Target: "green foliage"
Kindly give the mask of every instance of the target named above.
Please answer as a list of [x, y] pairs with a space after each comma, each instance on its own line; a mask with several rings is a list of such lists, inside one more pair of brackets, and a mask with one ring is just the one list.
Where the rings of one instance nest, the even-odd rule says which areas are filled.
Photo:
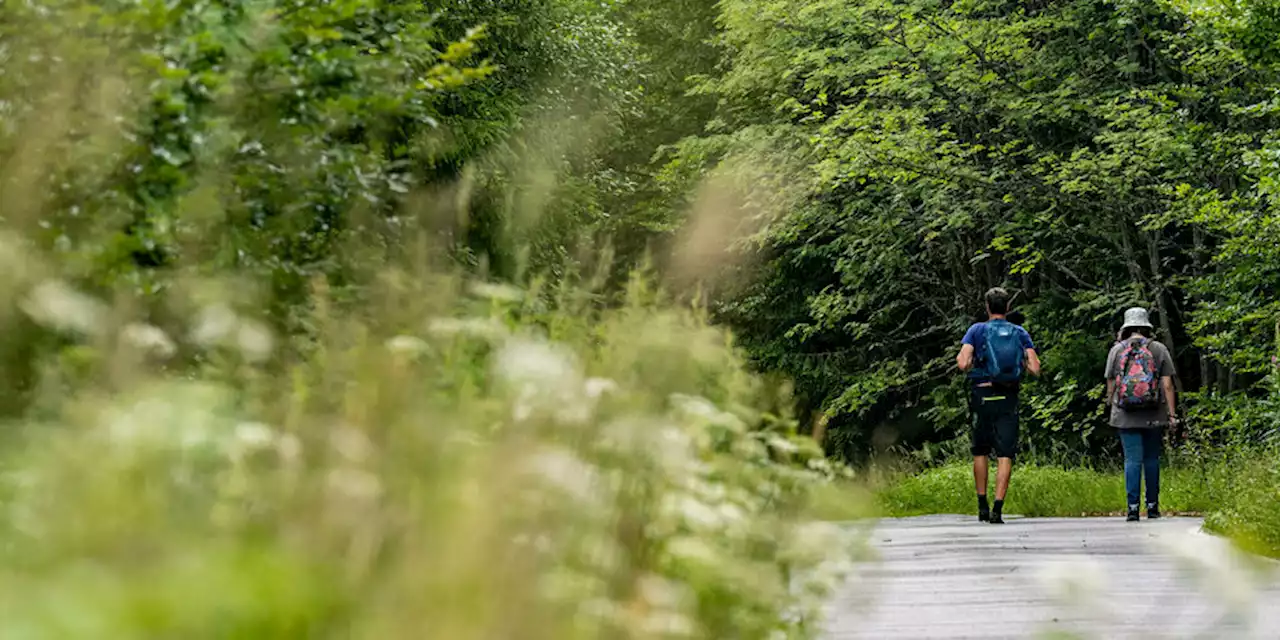
[[1232, 497], [1206, 518], [1206, 528], [1230, 537], [1248, 550], [1274, 557], [1280, 557], [1280, 511], [1277, 507], [1275, 497], [1280, 487], [1280, 469], [1277, 465], [1275, 449], [1262, 449], [1240, 454], [1235, 457], [1233, 469]]
[[[964, 428], [963, 415], [931, 404], [956, 401], [955, 393], [939, 395], [963, 330], [981, 314], [981, 292], [994, 285], [1011, 287], [1043, 352], [1047, 376], [1028, 388], [1028, 434], [1038, 448], [1064, 457], [1098, 452], [1091, 432], [1098, 421], [1102, 365], [1123, 307], [1140, 304], [1155, 310], [1160, 338], [1174, 350], [1184, 388], [1228, 394], [1250, 388], [1272, 353], [1276, 308], [1275, 247], [1271, 185], [1276, 69], [1195, 8], [1164, 3], [849, 2], [728, 0], [721, 5], [727, 68], [698, 89], [721, 100], [712, 136], [687, 144], [672, 169], [721, 160], [793, 169], [782, 183], [790, 197], [768, 194], [774, 183], [747, 191], [794, 205], [779, 207], [744, 248], [745, 268], [732, 285], [717, 292], [717, 317], [735, 329], [759, 366], [793, 375], [808, 407], [826, 412], [841, 431], [840, 454], [857, 458], [886, 429], [945, 439]], [[1255, 4], [1242, 25], [1271, 37], [1262, 2]], [[804, 141], [795, 146], [762, 145], [766, 137]], [[933, 429], [911, 427], [923, 415]]]

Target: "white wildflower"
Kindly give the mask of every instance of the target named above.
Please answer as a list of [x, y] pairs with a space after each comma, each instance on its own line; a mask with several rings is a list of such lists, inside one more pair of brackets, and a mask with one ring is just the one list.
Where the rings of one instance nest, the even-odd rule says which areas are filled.
[[1107, 585], [1106, 572], [1096, 560], [1085, 555], [1065, 558], [1045, 563], [1037, 574], [1042, 584], [1052, 596], [1065, 603], [1074, 604], [1098, 604], [1104, 601], [1102, 597]]
[[675, 559], [692, 564], [707, 566], [716, 566], [722, 561], [717, 551], [701, 538], [682, 536], [671, 540], [667, 546], [668, 554]]
[[239, 324], [239, 318], [228, 306], [217, 304], [201, 310], [191, 334], [192, 341], [204, 347], [213, 347], [224, 343], [236, 330]]
[[767, 444], [773, 449], [781, 453], [789, 454], [798, 452], [800, 448], [796, 443], [784, 437], [772, 434], [767, 437]]
[[674, 610], [681, 608], [689, 601], [690, 595], [688, 588], [684, 585], [654, 574], [644, 574], [637, 582], [637, 590], [641, 598], [652, 607], [661, 609]]
[[596, 468], [569, 451], [561, 448], [545, 448], [524, 459], [524, 470], [542, 480], [548, 485], [564, 492], [568, 495], [580, 500], [588, 500], [596, 497], [595, 489], [599, 481], [599, 474]]
[[382, 493], [382, 485], [378, 477], [371, 473], [362, 470], [351, 468], [338, 468], [330, 471], [327, 476], [327, 482], [330, 489], [344, 497], [359, 501], [372, 501], [378, 499]]
[[765, 444], [754, 438], [741, 438], [733, 441], [731, 445], [733, 454], [743, 460], [760, 460], [767, 457], [768, 451]]
[[568, 424], [581, 425], [588, 423], [593, 415], [596, 405], [592, 399], [572, 393], [571, 390], [565, 390], [560, 395], [559, 407], [555, 413], [557, 421]]
[[513, 410], [516, 421], [527, 420], [537, 412], [542, 411], [562, 422], [577, 424], [585, 423], [591, 416], [595, 404], [584, 396], [580, 371], [573, 354], [564, 348], [544, 341], [525, 339], [511, 339], [495, 354], [492, 365], [496, 376], [517, 392]]
[[428, 344], [423, 340], [415, 336], [407, 335], [399, 335], [387, 340], [385, 345], [387, 349], [393, 353], [404, 356], [415, 356], [424, 353], [428, 350]]
[[737, 433], [744, 433], [747, 429], [747, 425], [736, 415], [722, 410], [709, 400], [700, 396], [694, 396], [682, 394], [672, 394], [669, 398], [674, 408], [680, 416], [688, 419], [712, 424], [716, 426], [725, 428]]
[[139, 323], [131, 323], [122, 329], [120, 335], [121, 340], [142, 351], [164, 358], [169, 358], [176, 354], [177, 348], [175, 344], [164, 331], [152, 325]]
[[500, 302], [518, 303], [525, 299], [525, 295], [523, 291], [516, 287], [505, 284], [478, 282], [473, 282], [468, 286], [469, 291], [472, 295], [477, 297]]
[[644, 446], [660, 426], [651, 420], [633, 416], [626, 416], [609, 422], [601, 429], [596, 442], [601, 446], [618, 451], [632, 453]]
[[539, 589], [544, 597], [561, 602], [578, 602], [607, 591], [606, 586], [600, 578], [569, 569], [557, 569], [543, 575], [539, 581]]
[[330, 445], [342, 458], [353, 463], [364, 463], [371, 459], [374, 453], [374, 447], [372, 443], [364, 433], [354, 427], [342, 426], [333, 430], [330, 436]]
[[584, 384], [584, 391], [587, 397], [594, 399], [599, 398], [606, 394], [615, 392], [618, 388], [617, 383], [612, 380], [604, 378], [593, 377], [587, 379]]
[[642, 630], [645, 635], [655, 637], [688, 637], [696, 635], [696, 627], [688, 616], [681, 613], [669, 611], [654, 611], [643, 617]]
[[707, 503], [695, 497], [686, 495], [667, 496], [663, 503], [663, 511], [669, 517], [675, 518], [696, 531], [714, 531], [722, 528], [734, 517], [739, 515], [727, 512], [718, 507]]
[[728, 493], [724, 484], [719, 482], [710, 482], [698, 476], [687, 476], [679, 485], [690, 493], [710, 502], [721, 502], [727, 500]]
[[538, 394], [536, 388], [531, 385], [525, 385], [520, 390], [513, 403], [512, 410], [512, 420], [518, 423], [525, 421], [532, 417], [536, 409], [537, 405]]
[[103, 432], [112, 443], [125, 449], [158, 448], [194, 449], [217, 444], [219, 434], [226, 434], [229, 424], [216, 411], [227, 404], [226, 390], [207, 385], [173, 385], [148, 394], [129, 403], [112, 407], [105, 414]]
[[618, 604], [606, 598], [597, 597], [583, 600], [579, 605], [577, 611], [579, 615], [586, 619], [604, 622], [612, 622], [618, 620], [622, 614], [622, 609]]
[[655, 452], [659, 463], [670, 472], [689, 471], [696, 467], [696, 461], [694, 453], [695, 441], [685, 431], [673, 426], [667, 426], [659, 430], [656, 435], [657, 440], [651, 450]]
[[806, 466], [810, 469], [826, 475], [833, 473], [836, 469], [829, 459], [822, 457], [816, 457], [810, 459], [806, 462]]
[[247, 450], [267, 448], [273, 445], [276, 440], [276, 433], [270, 426], [257, 422], [242, 422], [235, 427], [234, 434], [234, 440], [237, 445]]
[[280, 449], [280, 439], [273, 428], [260, 422], [241, 422], [235, 426], [230, 439], [226, 444], [228, 456], [234, 461], [238, 461], [255, 452], [275, 448], [279, 453]]
[[1234, 611], [1247, 611], [1255, 607], [1258, 594], [1247, 567], [1244, 556], [1226, 541], [1210, 536], [1198, 534], [1183, 534], [1159, 538], [1161, 546], [1205, 585], [1205, 591], [1220, 603]]
[[744, 522], [746, 518], [746, 514], [742, 508], [732, 503], [725, 502], [719, 505], [718, 510], [719, 515], [723, 522], [727, 524], [734, 525]]
[[240, 323], [236, 335], [236, 345], [244, 357], [251, 362], [260, 362], [269, 357], [273, 348], [273, 338], [266, 326], [256, 321], [244, 319]]
[[794, 526], [789, 537], [788, 552], [793, 559], [801, 562], [816, 564], [832, 558], [851, 547], [851, 536], [831, 522], [811, 521]]
[[624, 553], [616, 542], [604, 536], [590, 538], [580, 549], [582, 555], [588, 567], [607, 573], [612, 573], [618, 570], [623, 564]]
[[294, 465], [300, 461], [302, 452], [302, 447], [298, 438], [291, 434], [282, 434], [277, 441], [277, 450], [280, 457], [281, 461], [287, 465]]
[[671, 394], [670, 399], [674, 407], [685, 416], [707, 420], [715, 420], [722, 412], [709, 400], [702, 397], [683, 394]]
[[515, 546], [528, 549], [537, 554], [544, 554], [549, 553], [553, 550], [554, 546], [550, 538], [544, 534], [540, 534], [533, 536], [526, 533], [521, 533], [513, 537], [512, 542]]
[[563, 348], [544, 341], [524, 339], [512, 339], [503, 346], [495, 356], [494, 365], [497, 375], [510, 382], [518, 384], [532, 384], [545, 389], [562, 389], [577, 385], [578, 369], [573, 355]]
[[[841, 557], [829, 557], [816, 563], [810, 570], [804, 573], [800, 580], [804, 590], [810, 594], [826, 597], [838, 586], [843, 583], [857, 570], [857, 566], [853, 560], [845, 555]], [[832, 555], [828, 552], [828, 556]]]
[[48, 280], [37, 285], [20, 305], [21, 309], [36, 322], [44, 326], [63, 331], [73, 332], [85, 335], [98, 335], [102, 329], [101, 321], [106, 317], [107, 309], [101, 302], [80, 292], [57, 280]]
[[428, 321], [427, 330], [431, 335], [442, 338], [465, 337], [491, 340], [499, 339], [507, 335], [507, 330], [502, 323], [492, 318], [467, 318], [463, 319], [453, 318], [434, 318]]
[[796, 538], [806, 544], [820, 549], [831, 550], [844, 548], [848, 542], [848, 535], [837, 525], [830, 522], [820, 521], [809, 521], [796, 526], [794, 530]]

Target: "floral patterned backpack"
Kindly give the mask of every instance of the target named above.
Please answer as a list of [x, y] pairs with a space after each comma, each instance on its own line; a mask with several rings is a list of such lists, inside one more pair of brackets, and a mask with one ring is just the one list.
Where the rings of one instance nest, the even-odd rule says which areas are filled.
[[1135, 336], [1126, 342], [1118, 357], [1119, 365], [1115, 377], [1115, 404], [1124, 411], [1135, 411], [1150, 410], [1158, 407], [1158, 388], [1155, 358], [1149, 346], [1151, 341], [1140, 336]]

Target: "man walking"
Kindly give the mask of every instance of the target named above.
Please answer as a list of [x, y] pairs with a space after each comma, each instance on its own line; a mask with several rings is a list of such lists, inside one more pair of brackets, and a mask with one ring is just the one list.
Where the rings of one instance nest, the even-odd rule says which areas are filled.
[[[1019, 429], [1018, 400], [1021, 379], [1024, 371], [1039, 376], [1040, 362], [1030, 335], [1025, 329], [1008, 321], [1005, 315], [1009, 312], [1010, 294], [1002, 288], [993, 288], [984, 295], [988, 320], [972, 325], [965, 334], [957, 360], [958, 369], [967, 373], [971, 383], [971, 408], [973, 427], [971, 452], [974, 457], [974, 474], [980, 521], [1003, 525], [1002, 511], [1010, 480], [1013, 462], [1018, 450]], [[997, 459], [997, 478], [994, 510], [988, 505], [987, 490], [989, 471], [989, 457], [993, 451]]]

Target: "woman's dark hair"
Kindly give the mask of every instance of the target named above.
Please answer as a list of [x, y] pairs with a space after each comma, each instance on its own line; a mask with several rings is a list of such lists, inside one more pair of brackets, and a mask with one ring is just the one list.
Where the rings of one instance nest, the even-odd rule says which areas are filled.
[[1021, 326], [1025, 324], [1025, 315], [1020, 311], [1014, 310], [1007, 313], [1006, 318], [1007, 321], [1015, 325]]

